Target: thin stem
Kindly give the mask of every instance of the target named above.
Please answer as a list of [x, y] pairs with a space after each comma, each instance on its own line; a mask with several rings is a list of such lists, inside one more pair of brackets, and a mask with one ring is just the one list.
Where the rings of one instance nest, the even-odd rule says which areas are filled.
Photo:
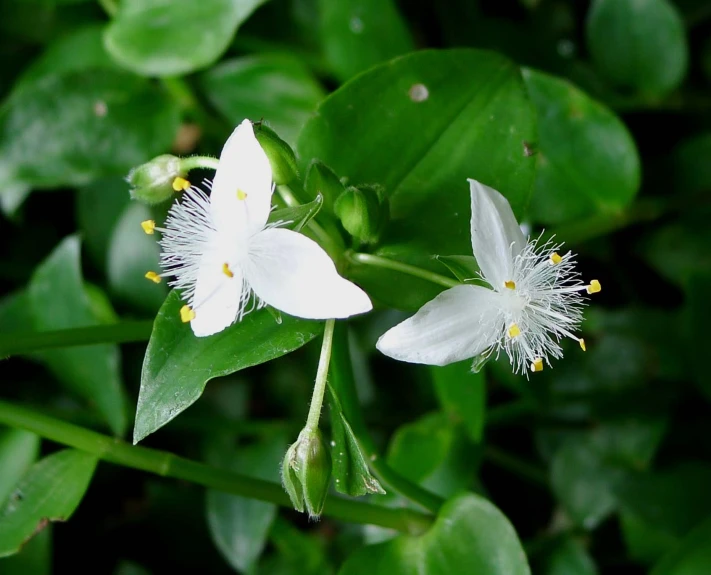
[[219, 163], [219, 159], [214, 157], [206, 156], [190, 156], [180, 159], [180, 165], [181, 169], [186, 172], [198, 168], [214, 170], [217, 170]]
[[447, 288], [451, 288], [460, 285], [458, 281], [425, 269], [401, 262], [372, 254], [358, 253], [348, 252], [347, 257], [354, 263], [372, 266], [396, 271], [429, 281]]
[[153, 321], [132, 321], [113, 324], [42, 332], [16, 333], [4, 334], [0, 336], [0, 358], [47, 349], [107, 343], [122, 343], [147, 341], [150, 337]]
[[335, 320], [330, 319], [325, 322], [325, 327], [316, 378], [309, 411], [305, 428], [310, 431], [314, 431], [318, 428], [327, 381], [332, 345]]
[[545, 488], [549, 488], [548, 478], [545, 471], [504, 451], [492, 446], [487, 446], [484, 450], [483, 455], [485, 459], [511, 472], [527, 479], [534, 484]]
[[[119, 439], [109, 437], [11, 403], [0, 401], [0, 423], [28, 430], [50, 440], [93, 454], [101, 460], [167, 477], [185, 480], [224, 492], [269, 502], [290, 508], [291, 504], [287, 495], [280, 485], [246, 476], [180, 457], [168, 452], [131, 445]], [[432, 517], [412, 510], [404, 509], [393, 509], [332, 496], [325, 505], [324, 514], [346, 521], [377, 525], [413, 534], [425, 532], [432, 522]]]
[[181, 77], [174, 76], [172, 77], [162, 77], [160, 81], [166, 90], [182, 110], [195, 110], [199, 105], [198, 101], [188, 83]]
[[380, 456], [368, 431], [360, 406], [355, 387], [352, 364], [348, 345], [347, 324], [338, 324], [335, 329], [330, 385], [341, 406], [342, 410], [352, 429], [373, 470], [379, 479], [389, 488], [426, 509], [433, 512], [437, 511], [445, 501], [441, 498], [407, 479], [389, 466]]

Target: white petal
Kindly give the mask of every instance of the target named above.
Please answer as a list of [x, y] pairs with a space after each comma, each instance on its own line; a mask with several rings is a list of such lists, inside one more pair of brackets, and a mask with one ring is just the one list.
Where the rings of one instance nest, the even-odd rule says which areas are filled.
[[460, 285], [444, 291], [421, 308], [415, 315], [387, 331], [377, 342], [376, 347], [385, 355], [406, 362], [441, 366], [473, 357], [483, 352], [497, 340], [501, 333], [503, 317], [500, 313], [500, 295], [495, 291], [478, 286]]
[[273, 228], [262, 231], [251, 239], [249, 247], [249, 262], [245, 267], [245, 277], [254, 293], [265, 302], [284, 312], [297, 317], [313, 319], [343, 318], [372, 310], [372, 305], [366, 293], [354, 284], [338, 275], [334, 264], [326, 252], [314, 241], [298, 233], [285, 229]]
[[505, 281], [513, 280], [513, 260], [526, 245], [526, 240], [505, 197], [497, 191], [474, 180], [469, 179], [470, 185], [472, 214], [471, 225], [472, 246], [474, 255], [481, 270], [488, 282], [497, 290], [503, 289]]
[[256, 138], [250, 120], [244, 120], [235, 130], [224, 145], [212, 185], [211, 200], [211, 210], [218, 229], [223, 233], [230, 232], [237, 238], [244, 238], [262, 229], [266, 223], [271, 207], [272, 187], [272, 174], [269, 160]]
[[221, 331], [233, 323], [238, 316], [242, 305], [243, 278], [241, 270], [236, 266], [228, 268], [234, 277], [227, 276], [222, 269], [225, 263], [214, 250], [204, 255], [199, 268], [195, 292], [191, 304], [196, 316], [190, 323], [194, 334], [199, 337], [211, 335]]

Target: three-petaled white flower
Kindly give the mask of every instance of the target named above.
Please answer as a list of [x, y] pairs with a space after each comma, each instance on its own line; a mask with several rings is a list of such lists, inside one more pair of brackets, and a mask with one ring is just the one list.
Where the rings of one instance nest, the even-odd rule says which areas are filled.
[[190, 323], [195, 336], [207, 336], [221, 331], [254, 309], [267, 304], [290, 315], [311, 319], [343, 318], [369, 311], [372, 307], [369, 297], [357, 286], [338, 275], [334, 263], [323, 249], [312, 240], [294, 231], [267, 224], [273, 190], [271, 167], [268, 158], [256, 138], [250, 121], [245, 120], [235, 129], [222, 150], [209, 197], [201, 190], [180, 179], [174, 186], [185, 188], [185, 198], [171, 207], [164, 228], [156, 228], [153, 222], [143, 222], [144, 228], [150, 234], [155, 228], [162, 233], [161, 274], [150, 272], [145, 276], [155, 282], [165, 275], [174, 277], [168, 284], [180, 290], [187, 305], [181, 309], [181, 319]]
[[467, 284], [448, 289], [426, 304], [413, 316], [386, 332], [378, 341], [377, 348], [386, 355], [402, 361], [435, 365], [444, 365], [469, 358], [483, 359], [503, 351], [508, 355], [515, 372], [540, 371], [551, 358], [562, 358], [561, 339], [567, 337], [575, 339], [585, 351], [585, 341], [572, 333], [580, 327], [584, 302], [583, 292], [596, 293], [602, 288], [596, 279], [587, 285], [580, 280], [573, 254], [558, 255], [561, 246], [548, 241], [539, 246], [539, 240], [526, 241], [507, 200], [498, 191], [469, 179], [472, 205], [471, 231], [473, 252], [480, 269], [480, 275], [493, 289]]

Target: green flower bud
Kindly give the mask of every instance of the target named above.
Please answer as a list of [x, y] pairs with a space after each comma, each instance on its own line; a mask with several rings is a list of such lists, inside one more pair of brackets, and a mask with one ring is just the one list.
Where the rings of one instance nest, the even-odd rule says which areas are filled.
[[324, 199], [324, 209], [329, 213], [334, 213], [334, 206], [337, 199], [345, 190], [345, 186], [341, 182], [336, 174], [327, 166], [318, 160], [313, 160], [306, 173], [304, 185], [305, 190], [309, 198], [315, 198], [320, 194]]
[[389, 216], [389, 205], [387, 199], [373, 187], [364, 186], [360, 187], [350, 187], [338, 197], [334, 207], [336, 213], [347, 232], [355, 238], [365, 243], [376, 243], [379, 239]]
[[306, 510], [311, 518], [317, 518], [322, 512], [329, 486], [332, 467], [330, 453], [319, 430], [312, 430], [305, 428], [301, 431], [296, 442], [289, 447], [283, 461], [282, 468], [282, 483], [290, 498], [295, 509], [302, 512]]
[[127, 181], [132, 187], [130, 193], [132, 198], [151, 205], [162, 202], [170, 198], [175, 192], [174, 183], [176, 179], [184, 177], [185, 173], [181, 172], [181, 159], [167, 154], [159, 156], [148, 162], [131, 170], [127, 177]]
[[284, 141], [272, 130], [262, 123], [254, 123], [254, 133], [261, 146], [269, 159], [272, 171], [273, 181], [278, 185], [286, 185], [298, 178], [298, 170], [295, 155], [290, 146]]

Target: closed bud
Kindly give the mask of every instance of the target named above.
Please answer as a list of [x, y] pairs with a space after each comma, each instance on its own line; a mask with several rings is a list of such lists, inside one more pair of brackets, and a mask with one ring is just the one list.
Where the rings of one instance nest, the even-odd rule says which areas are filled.
[[389, 207], [387, 199], [373, 187], [363, 186], [361, 187], [350, 187], [338, 197], [334, 206], [335, 212], [347, 232], [355, 238], [365, 243], [377, 243], [389, 217]]
[[331, 459], [329, 450], [324, 441], [320, 431], [303, 428], [296, 442], [289, 447], [283, 461], [282, 468], [282, 483], [290, 498], [295, 509], [302, 512], [306, 511], [312, 519], [320, 516], [324, 505], [330, 482], [331, 470]]
[[131, 170], [127, 177], [127, 181], [133, 187], [130, 191], [132, 198], [148, 204], [157, 204], [170, 198], [175, 192], [173, 183], [177, 177], [181, 177], [185, 175], [181, 170], [181, 159], [167, 154], [159, 156], [148, 162]]
[[272, 130], [262, 123], [254, 123], [254, 132], [258, 141], [268, 158], [271, 166], [273, 180], [276, 185], [286, 185], [298, 178], [298, 170], [295, 155], [290, 146], [284, 141]]

